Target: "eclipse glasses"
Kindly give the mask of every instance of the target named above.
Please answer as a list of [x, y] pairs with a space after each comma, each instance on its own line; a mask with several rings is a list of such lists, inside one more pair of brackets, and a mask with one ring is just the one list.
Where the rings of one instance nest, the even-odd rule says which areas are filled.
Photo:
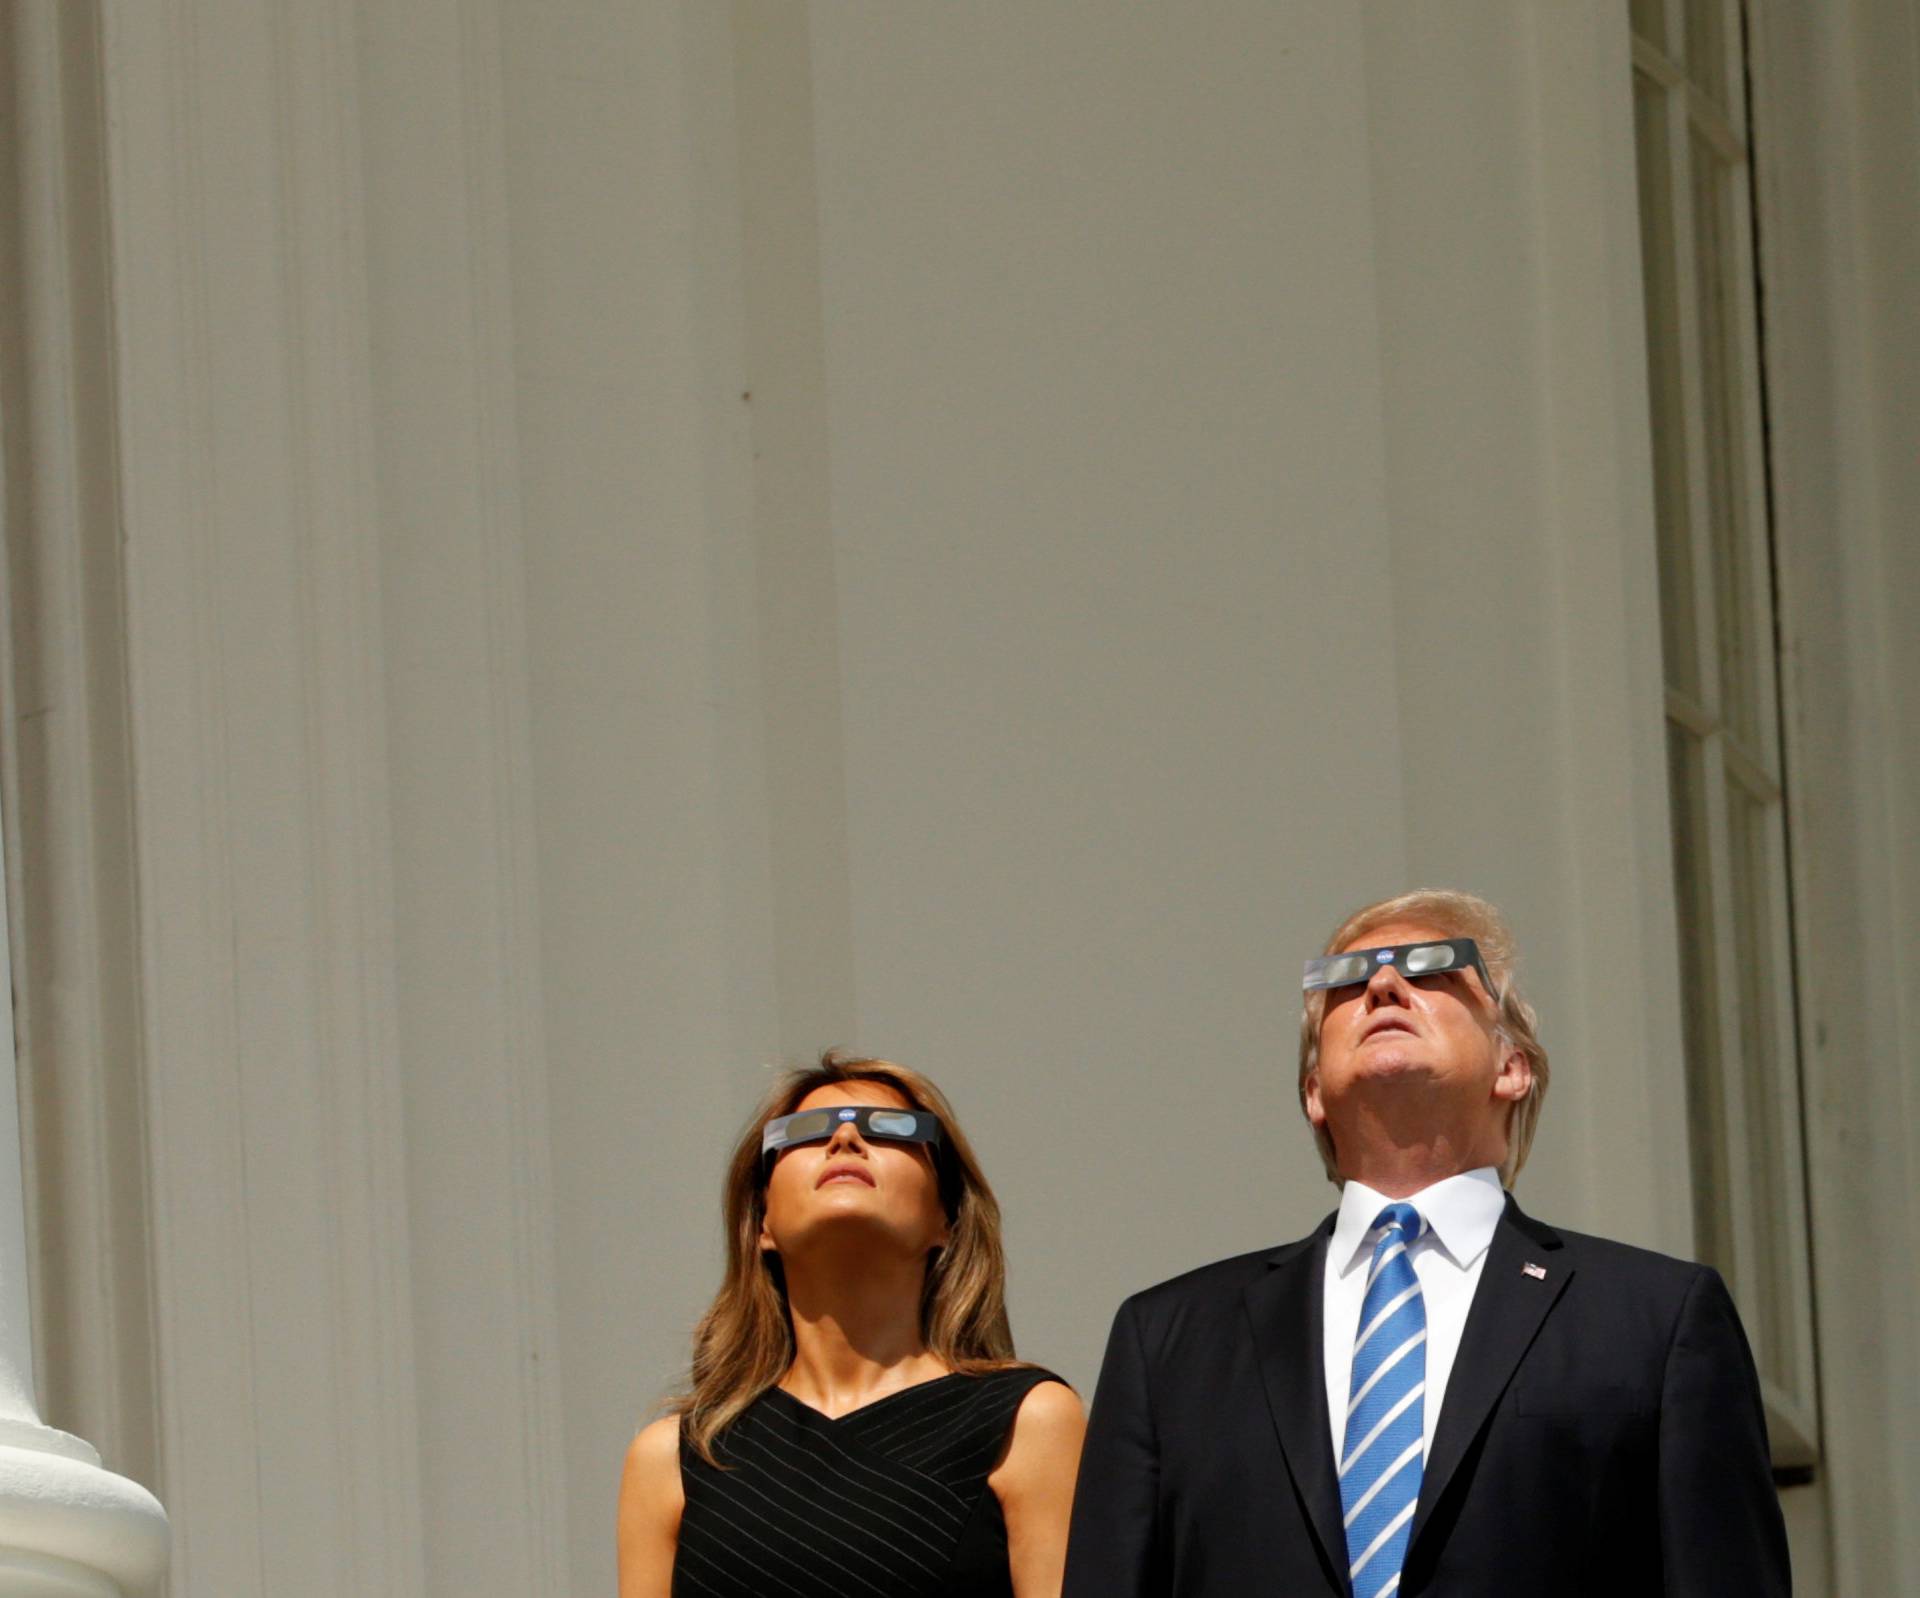
[[837, 1105], [790, 1114], [767, 1122], [762, 1133], [762, 1179], [768, 1174], [777, 1155], [788, 1147], [829, 1140], [842, 1125], [852, 1123], [862, 1138], [928, 1145], [936, 1156], [943, 1143], [943, 1128], [937, 1116], [925, 1110], [891, 1107]]
[[1498, 995], [1475, 940], [1464, 937], [1445, 940], [1347, 952], [1306, 960], [1304, 970], [1303, 991], [1330, 989], [1367, 982], [1378, 967], [1391, 965], [1410, 978], [1469, 969], [1476, 970], [1489, 997], [1498, 1003]]

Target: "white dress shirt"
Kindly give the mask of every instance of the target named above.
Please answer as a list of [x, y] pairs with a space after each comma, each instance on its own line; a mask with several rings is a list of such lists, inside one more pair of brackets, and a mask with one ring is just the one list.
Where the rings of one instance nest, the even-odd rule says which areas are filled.
[[[1451, 1177], [1406, 1198], [1426, 1220], [1429, 1230], [1409, 1250], [1426, 1311], [1427, 1325], [1425, 1388], [1423, 1398], [1424, 1456], [1430, 1453], [1450, 1373], [1487, 1252], [1504, 1209], [1505, 1195], [1497, 1171], [1489, 1166]], [[1325, 1264], [1323, 1347], [1330, 1426], [1336, 1459], [1342, 1456], [1353, 1356], [1370, 1260], [1380, 1232], [1370, 1229], [1376, 1216], [1391, 1200], [1358, 1181], [1345, 1184]]]

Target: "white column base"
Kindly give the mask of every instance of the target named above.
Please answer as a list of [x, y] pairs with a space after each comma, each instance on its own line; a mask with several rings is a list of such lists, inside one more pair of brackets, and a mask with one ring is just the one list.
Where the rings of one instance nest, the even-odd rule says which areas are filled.
[[107, 1577], [84, 1566], [38, 1554], [0, 1550], [0, 1591], [12, 1598], [122, 1598], [123, 1590]]
[[0, 1592], [11, 1598], [144, 1598], [157, 1591], [169, 1554], [168, 1524], [160, 1504], [143, 1486], [101, 1468], [97, 1452], [82, 1440], [57, 1430], [16, 1421], [0, 1422]]

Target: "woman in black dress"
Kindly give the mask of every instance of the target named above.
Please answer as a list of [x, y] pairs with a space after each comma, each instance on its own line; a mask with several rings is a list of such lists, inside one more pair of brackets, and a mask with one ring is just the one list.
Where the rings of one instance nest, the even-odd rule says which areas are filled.
[[696, 1331], [690, 1393], [634, 1439], [620, 1486], [619, 1529], [620, 1598], [1058, 1598], [1084, 1416], [1078, 1398], [1057, 1376], [1015, 1360], [1004, 1308], [1004, 1270], [997, 1205], [944, 1098], [927, 1078], [890, 1062], [825, 1056], [817, 1068], [789, 1074], [769, 1096], [734, 1152], [725, 1193], [729, 1253], [724, 1284]]

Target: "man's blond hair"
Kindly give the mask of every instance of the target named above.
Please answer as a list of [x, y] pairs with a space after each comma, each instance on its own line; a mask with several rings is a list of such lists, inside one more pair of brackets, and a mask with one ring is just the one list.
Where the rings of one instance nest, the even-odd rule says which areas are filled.
[[[1328, 938], [1322, 953], [1338, 953], [1377, 928], [1396, 922], [1422, 923], [1444, 937], [1471, 937], [1476, 941], [1493, 981], [1497, 998], [1495, 1029], [1504, 1046], [1522, 1051], [1532, 1069], [1531, 1091], [1510, 1107], [1506, 1157], [1499, 1170], [1503, 1184], [1511, 1188], [1528, 1156], [1549, 1082], [1549, 1057], [1538, 1036], [1536, 1014], [1519, 990], [1516, 975], [1517, 956], [1512, 931], [1496, 906], [1481, 898], [1461, 891], [1430, 889], [1405, 893], [1370, 904], [1350, 914]], [[1311, 990], [1304, 995], [1300, 1043], [1298, 1090], [1304, 1114], [1308, 1079], [1318, 1065], [1327, 990]], [[1330, 1132], [1324, 1125], [1312, 1129], [1330, 1181], [1338, 1185], [1342, 1181]]]

